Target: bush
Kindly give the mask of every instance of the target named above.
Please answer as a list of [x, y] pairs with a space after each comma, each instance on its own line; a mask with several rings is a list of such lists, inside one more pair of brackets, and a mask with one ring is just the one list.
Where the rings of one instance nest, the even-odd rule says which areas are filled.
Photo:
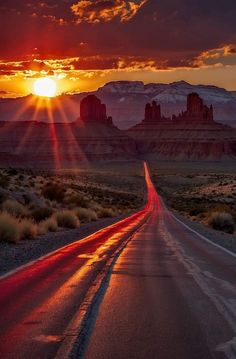
[[85, 221], [96, 221], [98, 218], [97, 214], [94, 210], [85, 208], [77, 207], [79, 208], [74, 209], [74, 212], [75, 214], [80, 220]]
[[226, 212], [213, 212], [210, 216], [209, 221], [208, 219], [208, 224], [214, 228], [214, 229], [226, 232], [227, 233], [234, 233], [235, 229], [235, 223], [233, 218], [231, 214]]
[[70, 204], [71, 204], [78, 207], [88, 208], [89, 202], [89, 201], [85, 196], [78, 194], [74, 194], [69, 197], [68, 196], [67, 203]]
[[9, 180], [10, 180], [8, 176], [4, 175], [0, 175], [0, 187], [5, 188], [7, 188], [9, 185]]
[[204, 206], [200, 204], [195, 204], [197, 205], [193, 205], [193, 207], [189, 209], [189, 215], [192, 216], [197, 216], [203, 213], [204, 213], [205, 209], [205, 206]]
[[0, 214], [0, 240], [3, 241], [14, 243], [17, 243], [20, 239], [20, 226], [19, 222], [16, 218], [11, 216], [9, 213], [4, 213], [4, 212]]
[[16, 176], [18, 173], [18, 171], [16, 169], [12, 168], [11, 168], [7, 171], [8, 175], [12, 176]]
[[3, 211], [8, 213], [16, 217], [21, 217], [25, 216], [27, 212], [24, 206], [22, 205], [18, 202], [14, 200], [7, 200], [2, 203], [2, 209]]
[[58, 231], [58, 226], [57, 222], [55, 218], [51, 217], [40, 223], [39, 228], [39, 233], [42, 234], [46, 234], [48, 232], [54, 232]]
[[29, 220], [25, 219], [24, 220], [20, 222], [21, 234], [21, 238], [24, 239], [34, 239], [37, 235], [37, 225], [33, 222]]
[[50, 185], [46, 185], [42, 190], [42, 194], [43, 196], [51, 201], [63, 202], [65, 196], [65, 192], [64, 188], [57, 184], [48, 184]]
[[7, 198], [6, 194], [1, 192], [0, 193], [0, 204], [2, 204]]
[[118, 214], [111, 208], [101, 208], [98, 215], [100, 216], [98, 217], [105, 218], [110, 217], [114, 217]]
[[76, 216], [72, 211], [65, 210], [55, 213], [54, 217], [56, 220], [59, 227], [68, 228], [72, 229], [73, 228], [78, 228], [80, 223], [79, 222], [78, 218]]
[[44, 221], [46, 219], [52, 216], [53, 212], [52, 208], [48, 207], [44, 207], [40, 208], [37, 208], [33, 210], [30, 214], [35, 221], [38, 222]]

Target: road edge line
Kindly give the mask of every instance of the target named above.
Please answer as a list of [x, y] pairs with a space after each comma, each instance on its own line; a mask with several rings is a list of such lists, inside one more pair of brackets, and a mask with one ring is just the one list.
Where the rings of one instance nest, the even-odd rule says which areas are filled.
[[203, 235], [196, 231], [179, 219], [170, 211], [169, 212], [174, 219], [185, 227], [192, 232], [208, 243], [214, 246], [228, 254], [235, 258], [236, 258], [236, 253], [235, 253], [220, 245], [214, 242]]

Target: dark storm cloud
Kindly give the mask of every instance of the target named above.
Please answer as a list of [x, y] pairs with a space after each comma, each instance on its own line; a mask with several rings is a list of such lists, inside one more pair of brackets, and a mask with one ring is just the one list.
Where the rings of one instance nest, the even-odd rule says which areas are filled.
[[[231, 54], [235, 53], [236, 35], [235, 21], [236, 5], [235, 0], [166, 0], [130, 1], [134, 8], [126, 8], [128, 2], [121, 0], [96, 0], [68, 1], [45, 0], [41, 2], [10, 0], [0, 5], [0, 59], [12, 60], [21, 59], [28, 60], [36, 57], [40, 59], [81, 58], [75, 63], [76, 68], [118, 68], [123, 64], [128, 67], [132, 64], [142, 63], [157, 68], [193, 67], [217, 63], [218, 59], [224, 64]], [[204, 53], [219, 49], [222, 56], [212, 56], [210, 61], [204, 61]], [[234, 64], [235, 56], [231, 56], [229, 62]], [[228, 45], [228, 53], [223, 51]], [[134, 7], [143, 4], [139, 8]]]

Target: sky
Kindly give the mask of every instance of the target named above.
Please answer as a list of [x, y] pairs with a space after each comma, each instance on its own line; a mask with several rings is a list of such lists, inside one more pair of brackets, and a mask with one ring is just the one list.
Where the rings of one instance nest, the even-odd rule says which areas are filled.
[[33, 85], [37, 78], [48, 76], [55, 79], [58, 85], [58, 93], [88, 91], [96, 89], [109, 81], [126, 80], [144, 81], [144, 83], [157, 82], [167, 83], [182, 80], [195, 84], [207, 84], [216, 85], [231, 90], [236, 90], [236, 0], [71, 0], [46, 0], [42, 1], [24, 0], [0, 0], [0, 97], [12, 97], [26, 95], [32, 92]]

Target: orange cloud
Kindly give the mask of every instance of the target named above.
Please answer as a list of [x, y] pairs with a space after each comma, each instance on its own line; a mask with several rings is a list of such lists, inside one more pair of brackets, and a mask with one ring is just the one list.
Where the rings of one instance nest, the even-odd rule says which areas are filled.
[[236, 65], [236, 45], [230, 44], [228, 44], [221, 47], [215, 49], [211, 49], [207, 51], [202, 52], [194, 61], [193, 65], [197, 67], [212, 66], [219, 66]]
[[94, 0], [96, 1], [88, 0], [80, 0], [79, 2], [71, 6], [71, 10], [77, 17], [77, 23], [87, 22], [90, 23], [108, 22], [118, 17], [121, 22], [126, 22], [132, 19], [136, 14], [139, 10], [148, 0], [135, 1], [119, 0]]

